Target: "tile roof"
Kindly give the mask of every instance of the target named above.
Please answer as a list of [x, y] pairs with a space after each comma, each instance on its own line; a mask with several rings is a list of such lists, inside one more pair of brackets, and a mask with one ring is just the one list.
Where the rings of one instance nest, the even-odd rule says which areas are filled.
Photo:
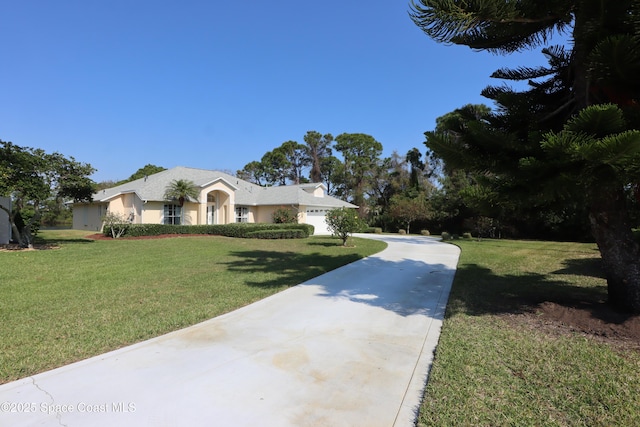
[[[282, 186], [262, 187], [220, 171], [208, 170], [184, 167], [176, 167], [155, 174], [114, 187], [102, 190], [93, 195], [93, 200], [105, 202], [121, 194], [128, 193], [136, 193], [140, 199], [147, 201], [163, 201], [166, 187], [174, 180], [182, 179], [193, 181], [195, 185], [202, 188], [220, 180], [235, 189], [235, 204], [251, 206], [268, 205], [297, 205], [331, 207], [345, 207], [356, 208], [357, 206], [334, 197], [327, 195], [323, 184], [315, 183]], [[323, 197], [314, 196], [313, 191], [319, 186], [323, 187]]]

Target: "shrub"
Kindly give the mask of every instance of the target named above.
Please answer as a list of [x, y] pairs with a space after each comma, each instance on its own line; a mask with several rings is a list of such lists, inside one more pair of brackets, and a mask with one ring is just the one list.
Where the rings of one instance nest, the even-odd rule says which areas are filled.
[[381, 234], [382, 232], [382, 228], [378, 227], [366, 227], [366, 228], [360, 231], [360, 232], [364, 233], [377, 234]]
[[297, 223], [298, 219], [297, 214], [291, 209], [289, 209], [282, 207], [275, 210], [272, 216], [273, 222], [277, 224]]
[[406, 230], [404, 229], [399, 229], [398, 232], [399, 234], [404, 235], [406, 234]]
[[103, 231], [104, 234], [113, 238], [118, 238], [125, 234], [131, 224], [130, 224], [125, 216], [117, 213], [108, 212], [102, 219], [104, 224]]
[[453, 240], [453, 236], [449, 233], [447, 232], [442, 232], [441, 234], [441, 238], [444, 242], [445, 241]]
[[462, 237], [464, 238], [462, 239], [472, 239], [472, 234], [469, 232], [465, 232], [467, 233], [463, 233]]
[[430, 234], [429, 230], [424, 229], [422, 230], [421, 231], [421, 235], [426, 236], [430, 236]]
[[304, 230], [298, 229], [283, 229], [277, 230], [273, 229], [271, 230], [260, 230], [247, 233], [245, 237], [249, 238], [266, 239], [286, 239], [303, 238], [308, 237]]
[[[291, 233], [292, 238], [307, 237], [314, 233], [314, 226], [307, 224], [281, 224], [259, 223], [233, 223], [231, 224], [203, 225], [181, 225], [159, 224], [128, 224], [122, 236], [132, 237], [145, 236], [152, 236], [166, 234], [191, 234], [218, 235], [227, 237], [244, 238], [250, 237], [250, 233], [263, 230], [299, 230], [299, 232]], [[103, 232], [107, 236], [111, 235], [111, 226], [105, 226]]]

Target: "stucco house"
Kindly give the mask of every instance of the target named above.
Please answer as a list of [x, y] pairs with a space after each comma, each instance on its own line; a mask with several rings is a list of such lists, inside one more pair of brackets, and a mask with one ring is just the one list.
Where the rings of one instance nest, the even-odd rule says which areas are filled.
[[[100, 231], [102, 227], [102, 219], [107, 212], [111, 212], [126, 216], [131, 223], [153, 223], [176, 224], [181, 222], [188, 225], [211, 224], [224, 224], [238, 222], [261, 223], [271, 223], [274, 211], [279, 208], [288, 208], [297, 213], [299, 223], [312, 224], [315, 228], [315, 234], [329, 234], [325, 220], [326, 211], [340, 207], [357, 208], [357, 206], [328, 195], [324, 184], [319, 183], [266, 187], [262, 187], [219, 171], [182, 167], [177, 167], [108, 189], [102, 190], [94, 194], [92, 203], [74, 203], [73, 208], [73, 228], [95, 231]], [[164, 200], [165, 189], [175, 180], [190, 180], [199, 188], [198, 201], [186, 200], [181, 208], [177, 202]]]

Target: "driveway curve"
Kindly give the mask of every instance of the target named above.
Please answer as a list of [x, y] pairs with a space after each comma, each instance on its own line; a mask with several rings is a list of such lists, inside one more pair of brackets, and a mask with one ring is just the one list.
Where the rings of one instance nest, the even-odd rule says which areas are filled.
[[427, 237], [362, 234], [357, 236], [382, 240], [388, 243], [387, 250], [337, 269], [248, 306], [191, 327], [76, 363], [0, 386], [0, 425], [15, 426], [283, 426], [382, 426], [413, 426], [431, 365], [459, 255], [459, 248]]

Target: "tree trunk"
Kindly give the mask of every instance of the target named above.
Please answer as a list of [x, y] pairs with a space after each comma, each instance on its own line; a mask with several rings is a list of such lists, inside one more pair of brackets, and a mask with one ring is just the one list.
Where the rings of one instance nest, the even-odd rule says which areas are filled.
[[312, 167], [310, 171], [310, 176], [311, 180], [313, 183], [317, 183], [322, 182], [322, 176], [321, 169], [320, 160], [317, 154], [314, 154], [313, 157], [312, 163]]
[[590, 218], [592, 232], [599, 248], [607, 281], [609, 302], [618, 309], [636, 313], [640, 313], [640, 247], [633, 237], [626, 205], [626, 198], [622, 189], [600, 188], [593, 190], [591, 195]]

